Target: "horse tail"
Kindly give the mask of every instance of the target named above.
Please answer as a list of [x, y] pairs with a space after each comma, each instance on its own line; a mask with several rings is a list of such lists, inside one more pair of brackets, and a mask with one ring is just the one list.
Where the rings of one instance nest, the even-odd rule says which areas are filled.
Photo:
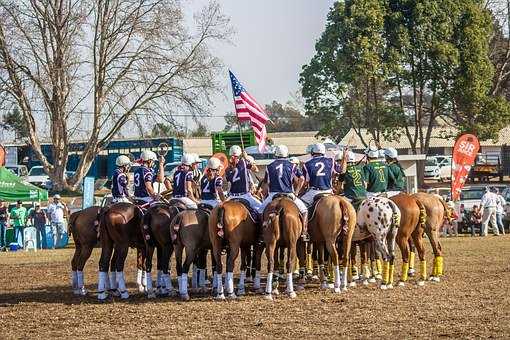
[[224, 226], [224, 212], [225, 214], [224, 207], [221, 205], [218, 206], [216, 221], [216, 225], [217, 233], [219, 234], [223, 234], [223, 236], [225, 231]]
[[69, 216], [68, 225], [68, 229], [76, 243], [78, 239], [77, 231], [76, 228], [75, 223], [80, 213], [79, 211], [73, 213]]
[[425, 226], [425, 225], [428, 215], [427, 217], [427, 213], [425, 207], [422, 202], [416, 199], [415, 200], [415, 201], [419, 208], [420, 213], [419, 214], [419, 224], [423, 229]]
[[354, 230], [356, 222], [356, 212], [352, 204], [349, 204], [349, 202], [342, 198], [340, 199], [339, 200], [339, 206], [342, 214], [342, 218], [340, 222], [341, 226], [341, 233], [343, 234], [348, 233], [352, 233]]
[[438, 199], [442, 205], [444, 209], [445, 214], [444, 218], [445, 217], [448, 221], [450, 224], [453, 220], [453, 215], [452, 210], [448, 207], [446, 203], [443, 199], [438, 197]]
[[171, 237], [173, 244], [176, 244], [177, 242], [178, 241], [182, 243], [180, 239], [180, 230], [182, 226], [181, 224], [182, 222], [182, 217], [181, 213], [178, 213], [172, 220], [170, 224], [170, 231]]
[[[143, 238], [145, 242], [149, 242], [151, 239], [151, 228], [150, 228], [152, 220], [152, 216], [150, 212], [145, 213], [141, 219], [142, 221], [140, 228], [141, 226], [141, 231]], [[137, 210], [139, 210], [138, 207]]]
[[389, 199], [388, 198], [388, 202], [393, 212], [392, 217], [392, 225], [397, 228], [400, 227], [401, 215], [400, 210], [396, 204], [396, 203]]

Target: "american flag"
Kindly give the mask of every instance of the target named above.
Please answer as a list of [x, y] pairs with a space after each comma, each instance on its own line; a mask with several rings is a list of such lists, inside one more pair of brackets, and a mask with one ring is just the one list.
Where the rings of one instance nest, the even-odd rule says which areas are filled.
[[259, 150], [262, 152], [265, 148], [267, 134], [265, 124], [269, 119], [265, 111], [245, 89], [230, 70], [229, 73], [233, 91], [236, 114], [240, 122], [241, 121], [250, 121], [255, 135], [255, 138], [259, 146]]

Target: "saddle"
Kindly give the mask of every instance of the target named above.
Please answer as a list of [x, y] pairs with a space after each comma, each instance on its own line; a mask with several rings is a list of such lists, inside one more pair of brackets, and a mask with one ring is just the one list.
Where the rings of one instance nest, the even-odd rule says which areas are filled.
[[251, 219], [255, 224], [259, 224], [260, 222], [260, 216], [258, 212], [253, 208], [250, 205], [249, 201], [243, 198], [233, 198], [230, 200], [238, 202], [244, 205], [248, 211]]
[[315, 210], [316, 212], [316, 207], [318, 203], [323, 197], [329, 196], [332, 194], [319, 194], [314, 197], [314, 200], [311, 205], [308, 206], [308, 221], [310, 221], [314, 218]]
[[199, 203], [198, 206], [198, 210], [199, 210], [203, 212], [208, 216], [210, 216], [212, 209], [213, 211], [213, 206], [212, 206], [208, 204], [203, 203]]

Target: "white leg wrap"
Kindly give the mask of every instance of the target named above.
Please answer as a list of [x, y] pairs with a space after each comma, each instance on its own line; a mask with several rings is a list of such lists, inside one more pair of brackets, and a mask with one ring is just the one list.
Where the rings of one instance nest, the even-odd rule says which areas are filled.
[[118, 289], [122, 292], [126, 291], [127, 290], [125, 281], [124, 274], [123, 272], [116, 272], [116, 277]]
[[267, 274], [266, 292], [266, 294], [271, 294], [272, 292], [272, 291], [273, 273], [271, 272]]
[[117, 287], [116, 272], [110, 272], [109, 275], [109, 289], [113, 289], [112, 290], [119, 288]]
[[106, 272], [99, 272], [98, 281], [98, 286], [97, 291], [98, 289], [98, 299], [102, 300], [106, 299], [107, 295], [105, 289], [106, 291], [106, 283], [108, 279], [108, 273]]
[[293, 273], [287, 273], [287, 283], [286, 292], [289, 293], [294, 292], [293, 283]]
[[216, 273], [215, 275], [215, 279], [217, 286], [217, 293], [218, 295], [222, 295], [224, 292], [222, 278], [221, 274]]
[[142, 285], [145, 287], [147, 287], [147, 281], [146, 272], [142, 271]]
[[187, 273], [183, 273], [180, 278], [180, 284], [179, 291], [180, 295], [184, 295], [188, 294], [188, 288], [187, 290], [188, 282], [188, 275]]
[[162, 278], [163, 282], [162, 286], [163, 286], [168, 290], [170, 291], [173, 290], [173, 287], [170, 274], [162, 274]]
[[84, 288], [84, 280], [83, 273], [82, 271], [78, 271], [76, 272], [77, 276], [77, 288], [80, 289]]
[[72, 278], [71, 276], [72, 288], [73, 290], [77, 289], [77, 273], [76, 271], [72, 271]]
[[206, 285], [205, 280], [206, 282], [206, 270], [204, 269], [198, 269], [198, 286], [201, 287], [205, 287]]
[[192, 270], [192, 288], [194, 289], [198, 288], [198, 269], [196, 265], [193, 265]]
[[259, 289], [261, 286], [261, 276], [260, 271], [256, 271], [255, 277], [254, 279], [253, 288], [255, 289]]
[[164, 284], [163, 279], [163, 275], [164, 275], [162, 271], [160, 270], [158, 270], [157, 273], [157, 283], [156, 285], [158, 289], [162, 288], [162, 287]]
[[213, 289], [218, 287], [217, 280], [217, 272], [215, 271], [213, 271], [213, 278], [212, 287]]
[[153, 285], [151, 272], [146, 272], [146, 283], [147, 291], [149, 291], [149, 292], [153, 289]]
[[234, 287], [233, 272], [227, 272], [226, 275], [226, 283], [225, 281], [226, 290], [227, 294], [231, 294], [234, 293]]
[[347, 289], [347, 285], [348, 271], [348, 266], [344, 266], [346, 267], [343, 267], [342, 278], [342, 283], [341, 288], [345, 290]]
[[143, 271], [140, 269], [138, 269], [137, 272], [137, 280], [136, 278], [137, 285], [141, 286], [142, 284], [142, 277]]
[[243, 270], [240, 274], [240, 276], [238, 286], [240, 289], [244, 290], [245, 286], [246, 272], [244, 271]]
[[341, 286], [341, 280], [340, 269], [338, 265], [334, 267], [334, 288], [340, 288]]

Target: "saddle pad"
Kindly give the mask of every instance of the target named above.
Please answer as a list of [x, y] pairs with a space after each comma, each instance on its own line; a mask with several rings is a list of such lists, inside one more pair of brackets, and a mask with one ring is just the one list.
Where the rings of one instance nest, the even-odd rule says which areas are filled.
[[260, 221], [260, 217], [258, 212], [250, 206], [249, 201], [245, 199], [241, 198], [232, 198], [231, 201], [235, 201], [243, 204], [247, 209], [250, 217], [255, 224], [258, 224]]
[[203, 203], [199, 203], [201, 204], [198, 204], [198, 210], [202, 211], [203, 212], [209, 216], [210, 216], [211, 212], [213, 209], [213, 207], [211, 205]]

